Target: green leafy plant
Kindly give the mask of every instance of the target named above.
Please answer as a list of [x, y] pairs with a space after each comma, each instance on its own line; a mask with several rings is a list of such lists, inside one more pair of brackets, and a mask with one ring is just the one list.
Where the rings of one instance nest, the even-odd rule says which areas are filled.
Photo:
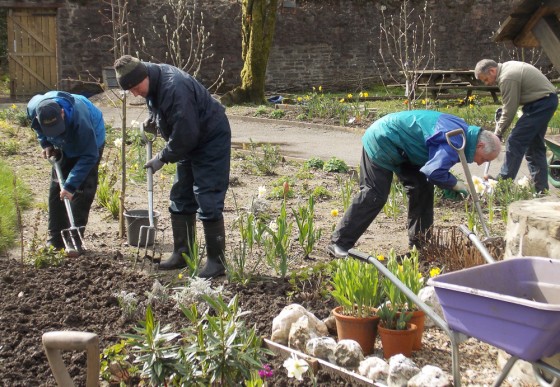
[[284, 110], [280, 109], [275, 109], [277, 110], [273, 110], [270, 114], [270, 117], [274, 119], [280, 119], [284, 117], [286, 113], [285, 112]]
[[403, 212], [401, 206], [403, 202], [402, 198], [405, 197], [404, 191], [404, 187], [400, 183], [393, 181], [391, 186], [389, 195], [388, 199], [383, 208], [383, 211], [387, 217], [389, 217], [396, 221], [397, 217]]
[[311, 169], [323, 169], [325, 163], [324, 162], [322, 159], [315, 157], [312, 158], [304, 162], [304, 166]]
[[317, 199], [321, 199], [324, 200], [332, 198], [332, 193], [325, 187], [321, 185], [314, 188], [311, 194], [311, 196]]
[[336, 157], [332, 157], [326, 162], [325, 163], [323, 167], [323, 170], [327, 172], [340, 172], [338, 173], [346, 172], [350, 169], [349, 168], [345, 161], [340, 159]]
[[408, 312], [404, 309], [399, 312], [398, 309], [391, 305], [385, 303], [379, 307], [377, 311], [377, 315], [380, 319], [380, 323], [384, 328], [394, 330], [406, 330], [408, 323], [412, 317], [412, 313]]
[[243, 319], [248, 313], [240, 310], [238, 296], [233, 297], [227, 305], [221, 296], [215, 297], [204, 296], [204, 300], [210, 306], [212, 313], [207, 312], [201, 317], [195, 305], [189, 308], [183, 307], [182, 312], [190, 322], [183, 331], [185, 344], [183, 350], [185, 357], [192, 369], [191, 375], [184, 373], [181, 379], [177, 381], [178, 385], [205, 385], [236, 386], [240, 385], [242, 381], [251, 379], [251, 374], [262, 369], [265, 356], [272, 353], [268, 350], [262, 347], [262, 341], [256, 332], [255, 328], [247, 328]]
[[267, 234], [263, 239], [266, 259], [269, 266], [273, 267], [281, 277], [285, 277], [288, 270], [289, 252], [292, 240], [291, 237], [292, 223], [288, 221], [285, 201], [283, 200], [280, 212], [275, 221], [266, 227], [266, 232]]
[[314, 199], [313, 195], [309, 197], [307, 206], [299, 206], [297, 211], [292, 209], [293, 214], [299, 231], [298, 236], [298, 241], [304, 251], [305, 258], [309, 258], [309, 254], [312, 252], [315, 245], [321, 237], [322, 231], [321, 229], [315, 229], [314, 222]]
[[31, 263], [35, 268], [39, 269], [49, 267], [57, 267], [61, 265], [64, 261], [65, 257], [65, 253], [64, 249], [60, 250], [56, 250], [53, 246], [44, 246], [38, 247], [36, 246], [31, 248], [29, 253], [25, 260], [27, 262]]
[[135, 334], [124, 334], [123, 337], [129, 341], [130, 349], [130, 353], [135, 356], [134, 363], [140, 365], [141, 377], [149, 380], [150, 385], [167, 385], [167, 380], [169, 376], [177, 373], [180, 369], [178, 362], [179, 355], [178, 354], [180, 347], [174, 340], [181, 335], [177, 333], [170, 332], [172, 326], [168, 325], [161, 329], [159, 321], [155, 321], [151, 306], [146, 308], [145, 320], [140, 322], [138, 326], [134, 327]]
[[262, 144], [261, 149], [262, 147], [262, 153], [258, 152], [259, 145], [250, 140], [249, 149], [249, 155], [246, 160], [255, 168], [258, 173], [265, 175], [274, 175], [276, 169], [282, 158], [279, 153], [279, 147], [268, 144]]
[[342, 201], [343, 211], [347, 210], [351, 203], [354, 191], [355, 183], [354, 179], [352, 177], [344, 178], [337, 176], [336, 178], [340, 189]]
[[260, 105], [257, 109], [254, 114], [256, 116], [263, 116], [268, 115], [268, 111], [269, 109], [264, 105]]
[[333, 262], [333, 272], [331, 282], [332, 287], [331, 294], [336, 301], [342, 308], [342, 313], [349, 316], [364, 317], [375, 315], [375, 308], [380, 304], [381, 296], [379, 278], [377, 269], [371, 264], [353, 259], [339, 259]]
[[107, 382], [128, 385], [138, 384], [139, 380], [140, 373], [138, 367], [131, 364], [132, 359], [127, 349], [128, 342], [125, 340], [120, 340], [119, 342], [104, 349], [100, 357], [100, 375], [102, 379]]

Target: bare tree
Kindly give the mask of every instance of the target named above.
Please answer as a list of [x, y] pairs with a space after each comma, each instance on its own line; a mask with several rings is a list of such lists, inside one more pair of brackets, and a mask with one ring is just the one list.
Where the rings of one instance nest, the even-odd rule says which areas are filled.
[[275, 29], [277, 6], [278, 8], [278, 0], [242, 0], [242, 57], [244, 64], [241, 73], [241, 85], [226, 94], [222, 97], [222, 103], [229, 105], [245, 102], [250, 102], [258, 104], [262, 103], [264, 99], [265, 81], [267, 65]]
[[[380, 47], [379, 51], [382, 63], [391, 79], [398, 84], [404, 77], [406, 88], [406, 95], [409, 101], [408, 108], [413, 108], [416, 97], [414, 92], [421, 75], [421, 71], [431, 67], [435, 67], [435, 54], [436, 42], [432, 35], [433, 22], [428, 12], [428, 4], [426, 0], [422, 9], [418, 10], [410, 6], [410, 0], [404, 0], [400, 6], [400, 12], [395, 15], [386, 15], [386, 6], [380, 6], [383, 18], [380, 28]], [[398, 69], [397, 73], [394, 68]]]
[[[212, 46], [209, 42], [210, 32], [206, 31], [204, 24], [204, 14], [198, 10], [199, 6], [198, 0], [163, 0], [160, 9], [162, 16], [162, 25], [151, 27], [157, 42], [165, 47], [162, 58], [151, 47], [151, 42], [147, 40], [145, 36], [139, 37], [134, 29], [133, 33], [140, 45], [140, 53], [146, 55], [150, 61], [169, 63], [187, 72], [198, 80], [203, 63], [215, 55], [209, 50]], [[223, 58], [219, 73], [208, 89], [217, 91], [223, 82]]]

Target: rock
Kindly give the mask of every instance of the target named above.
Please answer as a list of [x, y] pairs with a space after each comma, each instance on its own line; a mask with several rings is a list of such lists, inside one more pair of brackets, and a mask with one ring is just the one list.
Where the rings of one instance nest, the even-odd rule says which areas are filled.
[[329, 334], [333, 335], [337, 335], [336, 321], [335, 317], [334, 317], [331, 312], [331, 315], [323, 320], [328, 330]]
[[450, 387], [453, 385], [452, 380], [453, 379], [451, 375], [445, 372], [438, 367], [430, 365], [425, 365], [421, 370], [421, 372], [412, 377], [408, 382], [407, 387], [422, 387], [426, 386], [435, 387]]
[[387, 362], [380, 358], [371, 356], [363, 360], [360, 364], [358, 370], [359, 374], [372, 380], [375, 382], [379, 382], [385, 384], [388, 376], [389, 370], [389, 366]]
[[309, 328], [316, 332], [316, 337], [328, 336], [327, 326], [313, 314], [309, 312], [302, 306], [298, 304], [292, 304], [283, 308], [279, 315], [273, 319], [271, 340], [282, 345], [288, 345], [290, 329], [292, 324], [298, 320], [303, 316], [307, 316], [308, 320]]
[[358, 367], [360, 363], [364, 358], [362, 350], [360, 346], [356, 341], [352, 340], [344, 339], [339, 341], [335, 348], [334, 356], [336, 364], [343, 367], [352, 368]]
[[336, 362], [334, 355], [337, 344], [335, 339], [331, 337], [317, 337], [309, 340], [306, 345], [306, 353], [311, 356], [329, 361], [329, 362], [334, 363]]
[[[418, 297], [425, 303], [438, 315], [445, 321], [442, 308], [433, 286], [426, 286], [419, 291]], [[424, 327], [429, 328], [436, 326], [433, 320], [426, 314], [426, 317]]]
[[393, 355], [389, 360], [389, 374], [387, 379], [387, 383], [388, 387], [406, 387], [409, 379], [410, 379], [414, 376], [420, 372], [420, 368], [410, 359], [401, 354]]
[[306, 344], [310, 339], [318, 337], [314, 329], [310, 325], [309, 319], [307, 315], [302, 315], [296, 322], [292, 323], [289, 332], [288, 342], [288, 346], [304, 353], [306, 349]]

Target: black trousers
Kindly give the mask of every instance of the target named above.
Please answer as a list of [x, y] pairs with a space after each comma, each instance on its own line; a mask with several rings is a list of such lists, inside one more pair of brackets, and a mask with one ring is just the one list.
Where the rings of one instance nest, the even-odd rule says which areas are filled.
[[[356, 196], [335, 229], [331, 237], [332, 242], [346, 249], [352, 248], [360, 237], [367, 229], [383, 208], [388, 198], [393, 178], [393, 172], [378, 166], [371, 161], [363, 149], [360, 170], [360, 191]], [[409, 164], [403, 164], [397, 176], [404, 186], [408, 199], [408, 228], [409, 246], [418, 245], [421, 236], [429, 230], [433, 223], [434, 185], [428, 182], [426, 176], [419, 171], [421, 167]]]
[[[98, 184], [98, 170], [104, 147], [99, 148], [99, 159], [96, 165], [93, 167], [84, 181], [76, 191], [71, 202], [72, 213], [76, 227], [86, 226], [88, 221], [90, 209], [95, 196]], [[49, 221], [48, 230], [52, 233], [58, 233], [62, 230], [70, 227], [70, 223], [67, 214], [64, 201], [60, 200], [60, 188], [56, 173], [53, 166], [51, 173], [51, 181], [49, 195]], [[77, 162], [79, 158], [69, 158], [63, 157], [60, 161], [60, 165], [63, 177], [66, 179], [72, 169]]]

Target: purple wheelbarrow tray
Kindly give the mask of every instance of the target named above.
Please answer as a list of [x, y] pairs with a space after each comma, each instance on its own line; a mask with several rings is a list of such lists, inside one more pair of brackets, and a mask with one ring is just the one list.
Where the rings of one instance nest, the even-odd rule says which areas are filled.
[[427, 282], [434, 287], [442, 307], [447, 323], [452, 330], [464, 333], [503, 350], [512, 355], [531, 362], [560, 352], [560, 260], [556, 259], [535, 257], [511, 258], [510, 259], [444, 274], [431, 279]]

